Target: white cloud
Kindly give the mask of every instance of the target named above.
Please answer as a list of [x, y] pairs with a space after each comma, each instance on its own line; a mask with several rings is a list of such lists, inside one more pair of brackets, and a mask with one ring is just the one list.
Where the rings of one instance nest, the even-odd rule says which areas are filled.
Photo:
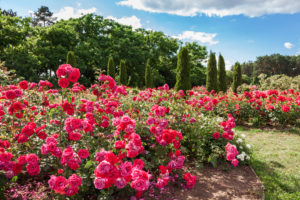
[[28, 12], [31, 17], [33, 17], [34, 13], [34, 11], [30, 10]]
[[267, 14], [292, 14], [300, 12], [300, 1], [298, 0], [235, 0], [166, 0], [160, 1], [156, 0], [123, 0], [117, 3], [117, 4], [131, 7], [135, 9], [142, 10], [150, 12], [165, 13], [173, 14], [183, 16], [194, 16], [198, 14], [205, 14], [209, 16], [221, 16], [238, 15], [242, 14], [250, 17], [254, 17], [261, 16]]
[[80, 4], [82, 3], [78, 2], [75, 4], [79, 7], [82, 5]]
[[132, 26], [133, 29], [141, 28], [142, 26], [139, 18], [135, 16], [127, 17], [117, 18], [112, 16], [108, 16], [107, 19], [111, 19], [121, 24], [125, 25]]
[[284, 45], [284, 47], [288, 49], [293, 48], [294, 45], [293, 44], [289, 42], [285, 42]]
[[215, 33], [196, 32], [192, 31], [184, 31], [183, 33], [176, 36], [173, 36], [173, 38], [176, 38], [182, 40], [188, 40], [197, 41], [204, 44], [213, 45], [218, 43], [218, 41], [214, 40], [217, 34]]
[[78, 18], [84, 15], [91, 13], [95, 13], [97, 9], [94, 7], [93, 7], [89, 9], [79, 9], [71, 7], [63, 7], [63, 8], [58, 11], [58, 12], [53, 14], [53, 17], [57, 17], [57, 20], [63, 19], [65, 20], [71, 18]]
[[225, 66], [226, 70], [231, 70], [232, 64], [233, 63], [229, 60], [225, 60]]

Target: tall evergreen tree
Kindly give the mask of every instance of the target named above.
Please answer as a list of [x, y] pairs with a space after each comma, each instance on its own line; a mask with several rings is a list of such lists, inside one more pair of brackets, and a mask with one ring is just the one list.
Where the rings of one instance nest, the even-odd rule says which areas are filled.
[[181, 48], [178, 54], [177, 59], [176, 79], [175, 89], [176, 91], [181, 90], [185, 91], [190, 89], [192, 88], [191, 84], [190, 71], [190, 60], [189, 53], [187, 47], [182, 47], [184, 48]]
[[145, 84], [146, 88], [152, 88], [153, 86], [153, 80], [151, 68], [150, 59], [147, 60], [147, 61], [145, 73]]
[[127, 85], [128, 81], [127, 72], [125, 60], [121, 60], [120, 62], [120, 66], [119, 77], [120, 84], [125, 85]]
[[36, 26], [44, 25], [43, 26], [45, 27], [47, 25], [51, 25], [55, 23], [56, 18], [55, 17], [51, 17], [53, 16], [53, 12], [51, 12], [47, 6], [42, 6], [37, 10], [39, 11], [34, 12], [33, 24]]
[[233, 76], [233, 80], [232, 87], [233, 92], [237, 93], [237, 89], [239, 85], [240, 86], [242, 83], [242, 76], [241, 67], [240, 63], [236, 62], [234, 66]]
[[115, 68], [114, 61], [112, 56], [110, 56], [108, 61], [107, 70], [107, 75], [113, 77], [111, 78], [115, 78]]
[[217, 71], [216, 62], [215, 53], [211, 52], [209, 57], [207, 69], [206, 82], [206, 90], [210, 92], [212, 90], [218, 91], [217, 76]]
[[76, 60], [75, 55], [73, 51], [68, 51], [67, 55], [67, 59], [66, 63], [71, 65], [71, 66], [75, 68], [76, 66]]
[[219, 91], [227, 92], [225, 91], [227, 90], [226, 83], [226, 72], [224, 59], [222, 55], [220, 53], [218, 60], [218, 87]]

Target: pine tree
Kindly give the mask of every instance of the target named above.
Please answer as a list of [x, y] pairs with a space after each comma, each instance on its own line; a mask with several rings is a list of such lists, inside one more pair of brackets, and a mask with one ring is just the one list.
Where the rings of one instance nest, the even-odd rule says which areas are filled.
[[175, 90], [177, 91], [181, 90], [185, 91], [190, 89], [192, 88], [191, 84], [190, 71], [190, 60], [189, 53], [187, 47], [182, 47], [184, 48], [181, 48], [178, 54], [177, 59], [176, 79]]
[[125, 85], [127, 85], [128, 80], [127, 77], [127, 72], [125, 60], [121, 60], [120, 63], [120, 69], [119, 76], [120, 84]]
[[242, 78], [241, 65], [237, 62], [236, 61], [234, 68], [233, 75], [233, 79], [232, 88], [233, 92], [237, 93], [237, 89], [239, 85], [240, 86], [242, 83]]
[[67, 59], [66, 63], [69, 64], [74, 68], [76, 67], [76, 61], [75, 56], [73, 51], [68, 51], [67, 55]]
[[146, 88], [152, 88], [153, 86], [152, 72], [151, 70], [150, 59], [147, 60], [147, 61], [145, 73], [145, 84]]
[[111, 78], [115, 78], [115, 68], [114, 61], [112, 56], [110, 56], [108, 61], [107, 70], [107, 75], [113, 77]]
[[227, 90], [226, 83], [226, 75], [225, 64], [223, 56], [220, 53], [218, 60], [218, 87], [219, 91], [227, 92], [225, 91]]
[[209, 57], [207, 69], [206, 82], [206, 87], [207, 91], [215, 90], [216, 91], [218, 90], [217, 77], [217, 71], [216, 62], [215, 53], [213, 53], [211, 52]]

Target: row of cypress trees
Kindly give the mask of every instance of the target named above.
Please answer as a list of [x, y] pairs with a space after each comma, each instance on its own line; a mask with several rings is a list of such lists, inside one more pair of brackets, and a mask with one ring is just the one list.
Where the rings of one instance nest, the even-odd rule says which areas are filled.
[[[227, 92], [226, 74], [225, 63], [223, 56], [219, 53], [218, 62], [218, 69], [216, 60], [215, 53], [211, 52], [209, 56], [206, 79], [206, 88], [209, 92], [213, 90], [217, 92], [220, 91]], [[187, 47], [182, 47], [179, 52], [177, 58], [176, 78], [175, 91], [183, 90], [184, 91], [192, 89], [190, 74], [190, 59], [189, 52]], [[238, 86], [242, 84], [242, 80], [241, 65], [237, 62], [234, 66], [233, 71], [233, 76], [232, 89], [236, 94]], [[151, 63], [151, 59], [148, 59], [146, 64], [145, 75], [145, 87], [150, 88], [154, 87], [152, 76]], [[119, 81], [121, 85], [127, 85], [128, 81], [127, 69], [125, 60], [120, 60]], [[107, 75], [111, 76], [112, 78], [116, 78], [115, 66], [114, 61], [112, 56], [110, 56], [108, 61], [107, 70]], [[74, 53], [70, 50], [67, 55], [67, 63], [73, 65], [71, 66], [76, 67], [76, 62]]]
[[218, 62], [218, 69], [217, 67], [217, 63], [215, 55], [215, 53], [211, 52], [209, 57], [207, 69], [206, 84], [206, 88], [209, 92], [213, 90], [217, 92], [217, 91], [221, 91], [225, 92], [227, 91], [226, 76], [225, 64], [223, 56], [220, 54], [219, 53]]
[[[217, 67], [216, 62], [215, 53], [211, 52], [209, 57], [207, 69], [206, 88], [209, 92], [213, 90], [217, 92], [220, 91], [226, 92], [227, 90], [227, 86], [226, 73], [225, 64], [223, 56], [219, 53], [218, 64], [218, 70]], [[233, 69], [233, 76], [232, 89], [236, 94], [237, 90], [238, 86], [242, 85], [242, 78], [241, 65], [237, 62], [236, 62]]]

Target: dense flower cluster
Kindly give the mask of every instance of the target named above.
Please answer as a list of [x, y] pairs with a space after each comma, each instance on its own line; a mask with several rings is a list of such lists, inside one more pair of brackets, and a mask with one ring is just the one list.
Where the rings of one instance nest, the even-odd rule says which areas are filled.
[[69, 86], [70, 82], [73, 83], [77, 82], [77, 81], [80, 77], [80, 72], [78, 68], [73, 68], [71, 65], [67, 64], [62, 64], [64, 65], [60, 65], [56, 72], [56, 74], [59, 79], [58, 83], [61, 88], [67, 88]]
[[213, 92], [209, 93], [202, 88], [196, 88], [186, 93], [182, 91], [176, 92], [167, 85], [156, 88], [143, 90], [131, 89], [124, 86], [118, 86], [112, 76], [100, 75], [98, 82], [88, 89], [76, 82], [80, 77], [80, 71], [67, 64], [59, 66], [56, 72], [59, 85], [62, 89], [50, 89], [54, 86], [48, 81], [41, 81], [37, 84], [23, 81], [16, 85], [0, 86], [0, 119], [1, 132], [0, 149], [0, 169], [9, 179], [22, 173], [32, 176], [45, 175], [53, 194], [71, 196], [83, 193], [96, 193], [102, 195], [109, 191], [113, 196], [122, 190], [128, 190], [135, 191], [137, 200], [151, 188], [162, 189], [172, 182], [175, 177], [181, 177], [175, 180], [184, 181], [186, 188], [191, 188], [195, 185], [197, 178], [186, 171], [183, 166], [186, 160], [206, 162], [213, 156], [218, 159], [230, 161], [234, 167], [240, 162], [249, 159], [248, 152], [235, 145], [243, 143], [241, 139], [236, 139], [234, 132], [236, 121], [253, 118], [258, 114], [267, 119], [272, 115], [278, 118], [283, 115], [289, 119], [294, 119], [299, 111], [300, 101], [299, 92], [290, 90], [281, 92], [276, 90], [262, 91], [252, 90], [239, 95], [225, 95], [221, 96]]
[[230, 160], [233, 166], [237, 166], [239, 162], [236, 158], [237, 155], [238, 157], [239, 153], [234, 145], [233, 145], [229, 143], [227, 143], [226, 148], [226, 158], [229, 162]]
[[57, 193], [62, 194], [60, 195], [72, 196], [78, 193], [79, 187], [80, 186], [82, 185], [82, 181], [81, 177], [77, 176], [76, 174], [72, 174], [68, 179], [62, 176], [57, 176], [51, 175], [51, 176], [48, 182], [50, 189], [55, 191]]

